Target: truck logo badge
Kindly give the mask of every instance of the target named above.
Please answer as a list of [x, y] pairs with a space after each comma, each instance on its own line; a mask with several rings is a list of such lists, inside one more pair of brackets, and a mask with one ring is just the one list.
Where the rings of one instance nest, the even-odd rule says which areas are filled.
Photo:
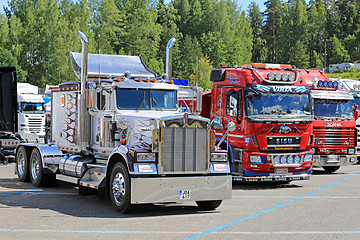
[[292, 132], [290, 131], [292, 131], [290, 127], [285, 124], [284, 124], [280, 126], [279, 133], [282, 134], [288, 134]]
[[324, 125], [326, 127], [340, 127], [344, 126], [344, 123], [338, 122], [325, 122]]
[[240, 83], [239, 78], [235, 77], [232, 76], [234, 75], [228, 75], [230, 76], [226, 76], [226, 79], [229, 81], [231, 81], [231, 83], [239, 83], [239, 81]]

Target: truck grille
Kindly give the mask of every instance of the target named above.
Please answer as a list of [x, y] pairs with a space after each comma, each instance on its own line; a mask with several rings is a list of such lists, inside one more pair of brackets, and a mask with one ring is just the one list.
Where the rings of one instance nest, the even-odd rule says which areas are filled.
[[[339, 150], [345, 147], [353, 147], [355, 146], [355, 129], [353, 128], [324, 128], [314, 127], [314, 130], [315, 146], [320, 145], [330, 150]], [[344, 145], [345, 142], [345, 146]]]
[[160, 163], [161, 166], [160, 171], [167, 174], [188, 173], [204, 173], [208, 171], [208, 151], [209, 147], [207, 143], [208, 136], [207, 132], [207, 128], [169, 127], [163, 127], [163, 139]]
[[40, 133], [41, 131], [42, 119], [40, 118], [29, 118], [28, 121], [29, 127], [29, 131], [32, 133]]

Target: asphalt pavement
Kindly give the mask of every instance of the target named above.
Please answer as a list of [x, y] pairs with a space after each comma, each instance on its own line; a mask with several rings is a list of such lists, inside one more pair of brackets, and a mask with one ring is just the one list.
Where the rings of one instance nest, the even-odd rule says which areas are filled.
[[131, 214], [119, 214], [112, 207], [110, 201], [100, 199], [95, 195], [78, 195], [78, 189], [71, 184], [61, 183], [55, 188], [37, 188], [28, 183], [19, 182], [14, 172], [14, 164], [0, 165], [0, 239], [360, 239], [360, 165], [346, 166], [341, 167], [337, 172], [329, 174], [320, 169], [315, 171], [310, 180], [300, 181], [294, 181], [287, 184], [255, 183], [250, 184], [240, 183], [233, 183], [232, 199], [224, 201], [216, 211], [203, 211], [197, 208], [196, 203], [141, 205], [137, 206]]

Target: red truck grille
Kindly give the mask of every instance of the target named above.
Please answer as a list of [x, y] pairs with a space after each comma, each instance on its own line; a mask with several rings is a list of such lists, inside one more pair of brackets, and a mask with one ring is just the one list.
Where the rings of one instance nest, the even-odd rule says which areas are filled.
[[354, 147], [355, 145], [355, 129], [353, 128], [324, 128], [314, 127], [313, 130], [314, 131], [315, 145], [317, 147], [322, 147], [326, 148], [330, 150], [338, 150], [342, 149], [346, 147]]

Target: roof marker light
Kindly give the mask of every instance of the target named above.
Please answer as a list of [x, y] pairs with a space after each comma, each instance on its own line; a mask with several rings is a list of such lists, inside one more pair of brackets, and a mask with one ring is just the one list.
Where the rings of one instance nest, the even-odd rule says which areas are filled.
[[288, 73], [283, 73], [282, 75], [282, 79], [283, 81], [287, 81], [289, 78], [289, 77]]
[[272, 72], [271, 71], [268, 75], [268, 79], [271, 81], [273, 81], [275, 78], [275, 74]]
[[275, 78], [278, 82], [279, 81], [282, 79], [282, 74], [278, 72], [279, 73], [275, 73]]

